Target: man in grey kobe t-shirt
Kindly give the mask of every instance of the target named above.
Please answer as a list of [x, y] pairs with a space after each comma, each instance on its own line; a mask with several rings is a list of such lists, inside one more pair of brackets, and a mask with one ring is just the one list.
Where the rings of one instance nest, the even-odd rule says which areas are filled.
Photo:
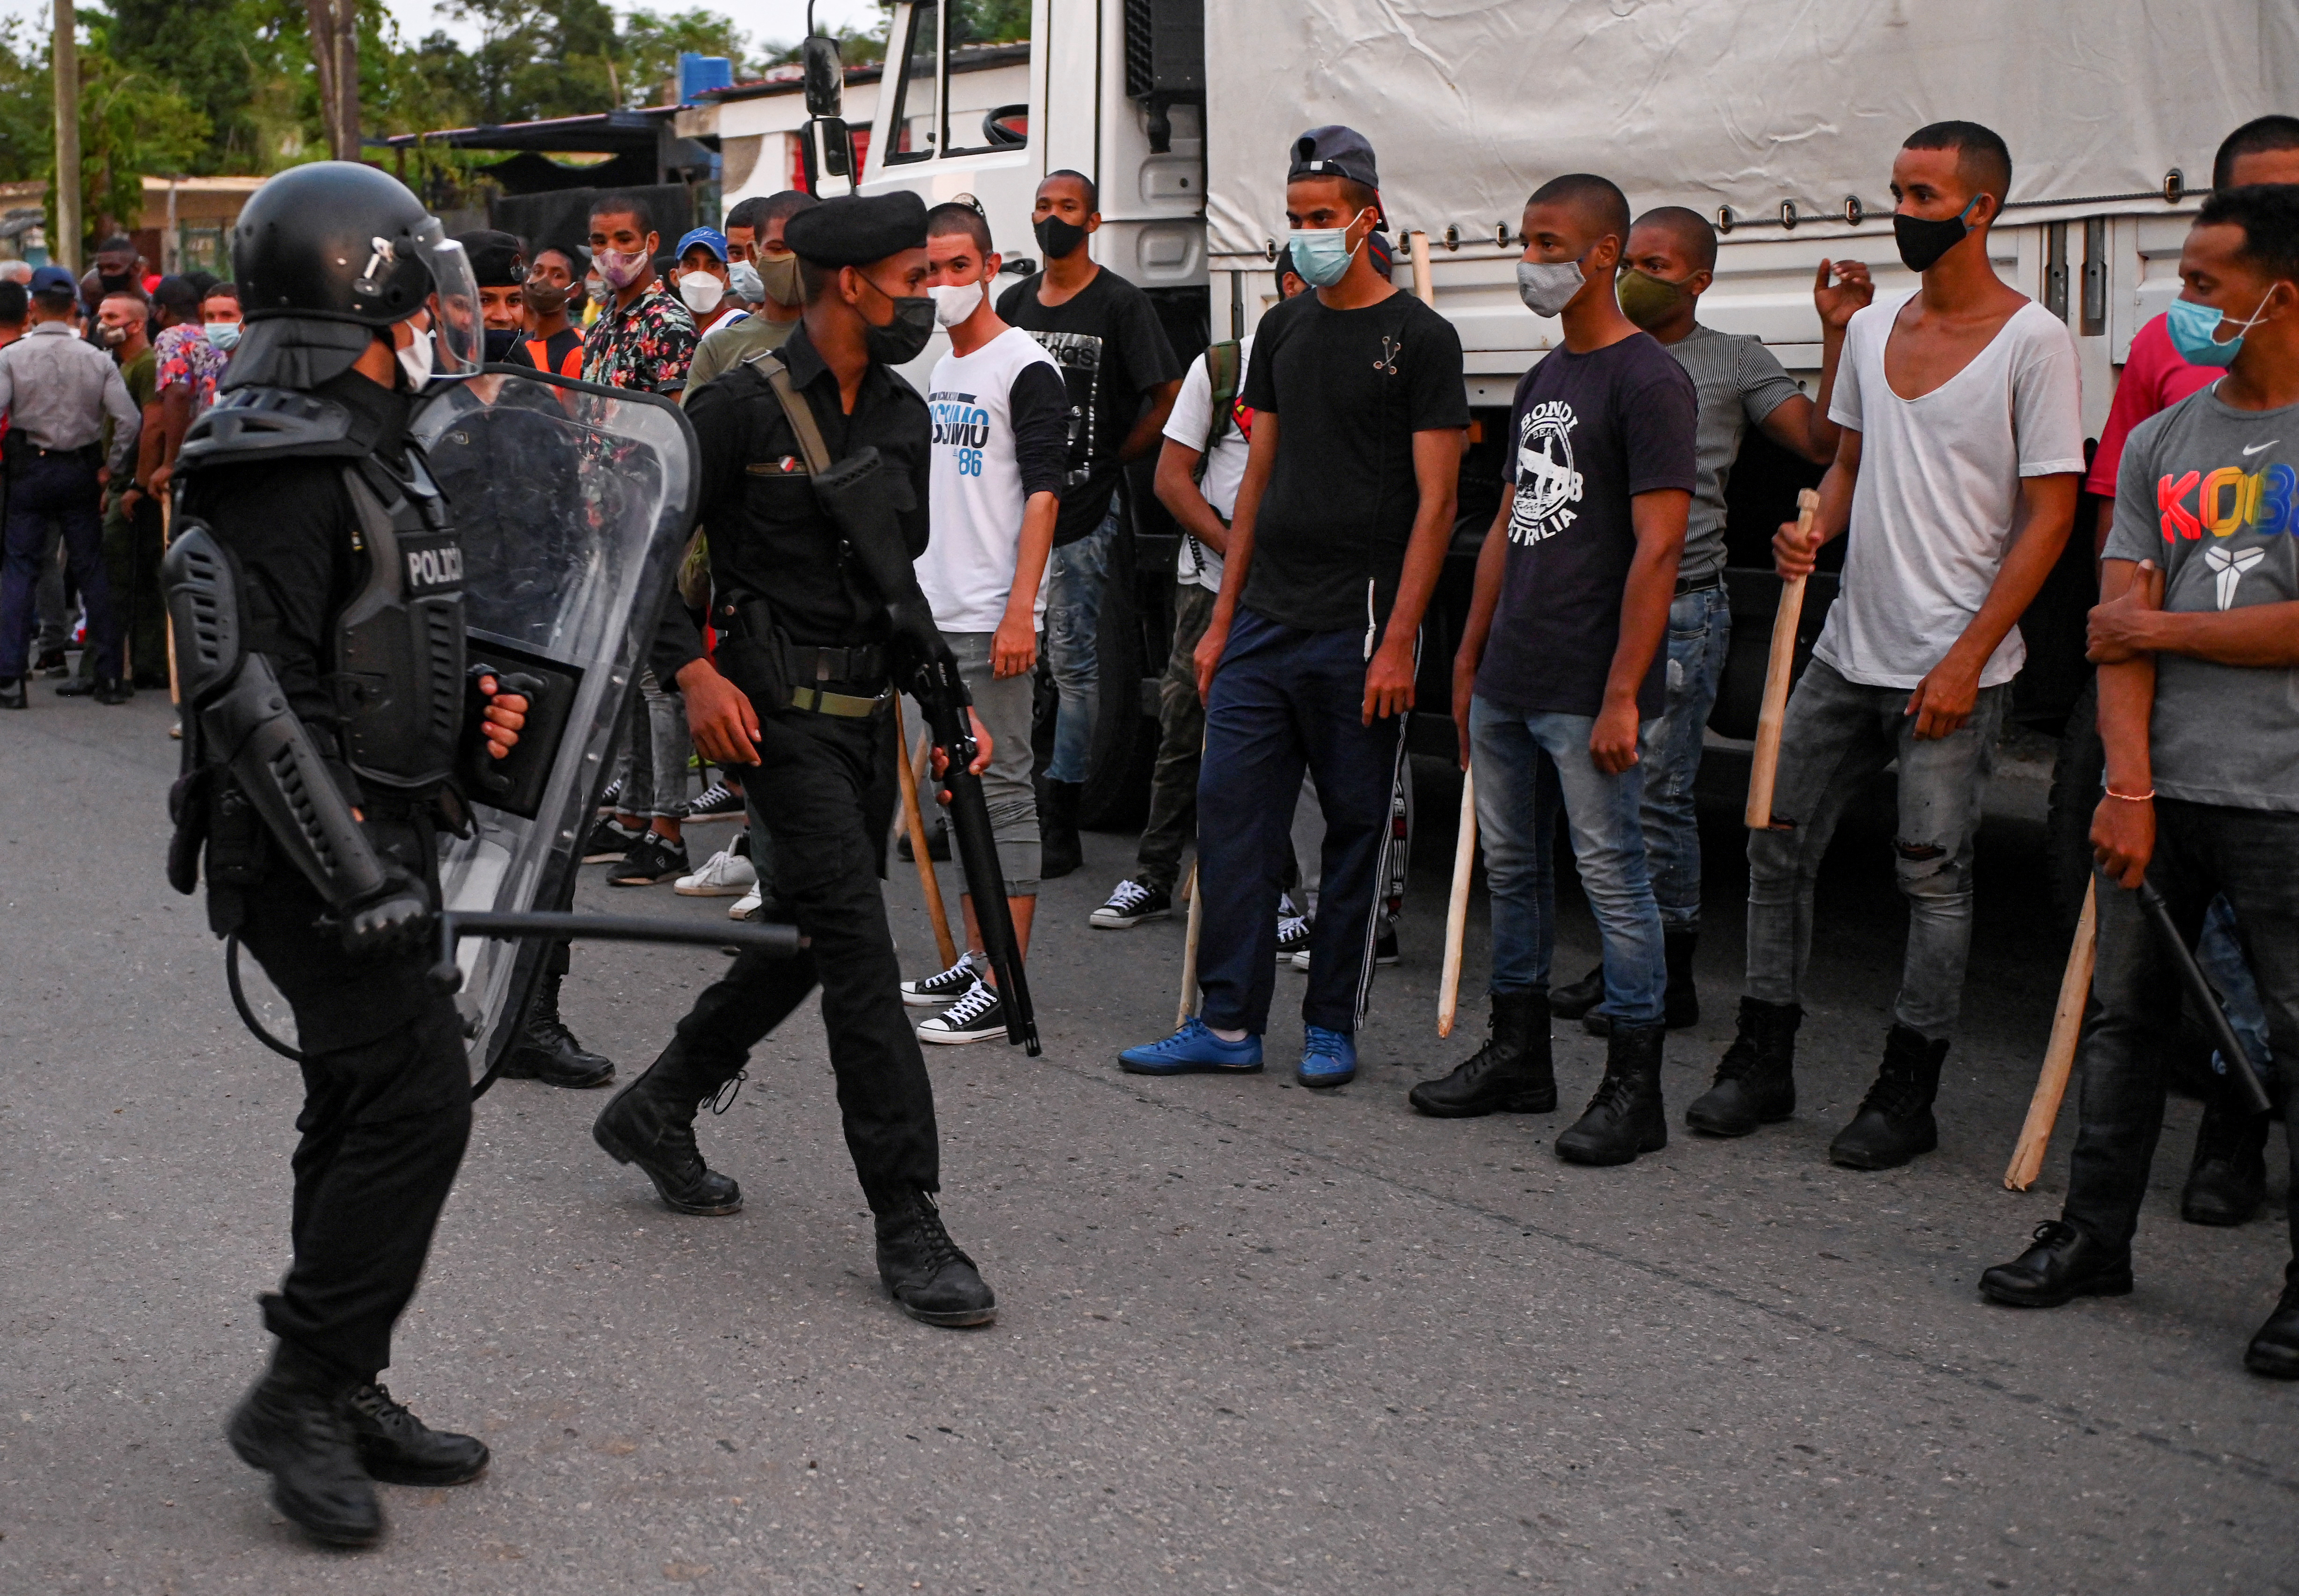
[[[1679, 206], [1650, 211], [1634, 224], [1617, 290], [1623, 312], [1666, 347], [1694, 380], [1698, 398], [1695, 486], [1668, 631], [1667, 696], [1664, 712], [1644, 735], [1642, 824], [1666, 952], [1665, 1024], [1674, 1029], [1697, 1024], [1699, 1009], [1691, 970], [1702, 899], [1699, 843], [1693, 796], [1706, 725], [1716, 696], [1729, 644], [1730, 613], [1723, 585], [1727, 479], [1751, 425], [1789, 451], [1822, 466], [1834, 458], [1839, 428], [1826, 417], [1846, 324], [1873, 295], [1867, 269], [1858, 262], [1821, 262], [1813, 298], [1822, 328], [1822, 363], [1817, 399], [1808, 398], [1757, 337], [1722, 333], [1696, 321], [1697, 301], [1714, 280], [1718, 236], [1704, 217]], [[1603, 1035], [1610, 1021], [1594, 1010], [1604, 996], [1602, 965], [1580, 980], [1551, 993], [1551, 1011]]]

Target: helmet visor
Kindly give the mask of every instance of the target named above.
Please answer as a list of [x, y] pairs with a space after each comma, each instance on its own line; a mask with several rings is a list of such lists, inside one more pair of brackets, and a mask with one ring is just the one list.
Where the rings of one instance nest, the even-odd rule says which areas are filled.
[[461, 243], [436, 236], [440, 224], [433, 219], [419, 236], [433, 283], [429, 305], [434, 339], [434, 376], [452, 379], [477, 373], [484, 357], [484, 325], [479, 294], [472, 265]]

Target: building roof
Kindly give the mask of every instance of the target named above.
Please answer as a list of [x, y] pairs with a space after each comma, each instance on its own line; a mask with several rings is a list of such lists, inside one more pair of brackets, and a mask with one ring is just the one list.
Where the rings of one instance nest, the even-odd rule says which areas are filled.
[[643, 154], [652, 160], [663, 125], [676, 114], [677, 106], [665, 105], [503, 124], [489, 124], [394, 136], [381, 141], [391, 148], [404, 149], [422, 145], [443, 144], [450, 147], [486, 150]]

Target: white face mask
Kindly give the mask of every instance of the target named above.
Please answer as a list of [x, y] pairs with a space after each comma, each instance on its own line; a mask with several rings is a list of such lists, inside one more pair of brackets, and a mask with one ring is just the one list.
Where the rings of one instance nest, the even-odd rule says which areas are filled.
[[716, 275], [707, 271], [696, 270], [681, 276], [678, 283], [680, 296], [689, 309], [697, 314], [707, 314], [717, 309], [726, 294], [726, 287]]
[[730, 288], [736, 297], [747, 303], [755, 305], [762, 303], [766, 296], [763, 280], [756, 266], [749, 262], [738, 262], [730, 266]]
[[976, 282], [938, 286], [927, 290], [934, 302], [937, 326], [946, 329], [953, 328], [968, 320], [981, 304], [984, 295], [984, 284]]
[[412, 389], [419, 391], [427, 386], [433, 374], [434, 362], [433, 334], [427, 329], [416, 330], [411, 344], [396, 349], [396, 358]]

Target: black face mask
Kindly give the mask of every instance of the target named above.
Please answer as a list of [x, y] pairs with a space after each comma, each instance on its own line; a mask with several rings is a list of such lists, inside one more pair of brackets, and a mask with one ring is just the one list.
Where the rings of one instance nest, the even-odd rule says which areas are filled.
[[107, 294], [122, 292], [132, 287], [136, 282], [132, 272], [108, 274], [98, 272], [99, 284]]
[[1954, 218], [1928, 220], [1896, 212], [1894, 219], [1896, 241], [1900, 257], [1908, 270], [1919, 273], [1925, 272], [1971, 231], [1965, 219], [1978, 202], [1977, 197]]
[[1050, 213], [1033, 223], [1033, 233], [1041, 247], [1049, 258], [1067, 258], [1083, 245], [1087, 236], [1086, 229]]
[[889, 367], [905, 365], [925, 350], [935, 329], [934, 303], [930, 296], [892, 296], [866, 277], [861, 279], [893, 307], [893, 320], [884, 326], [865, 322], [866, 350], [872, 361]]
[[521, 333], [511, 329], [486, 329], [484, 336], [485, 345], [484, 359], [487, 363], [499, 363], [508, 359], [511, 351], [522, 339]]

